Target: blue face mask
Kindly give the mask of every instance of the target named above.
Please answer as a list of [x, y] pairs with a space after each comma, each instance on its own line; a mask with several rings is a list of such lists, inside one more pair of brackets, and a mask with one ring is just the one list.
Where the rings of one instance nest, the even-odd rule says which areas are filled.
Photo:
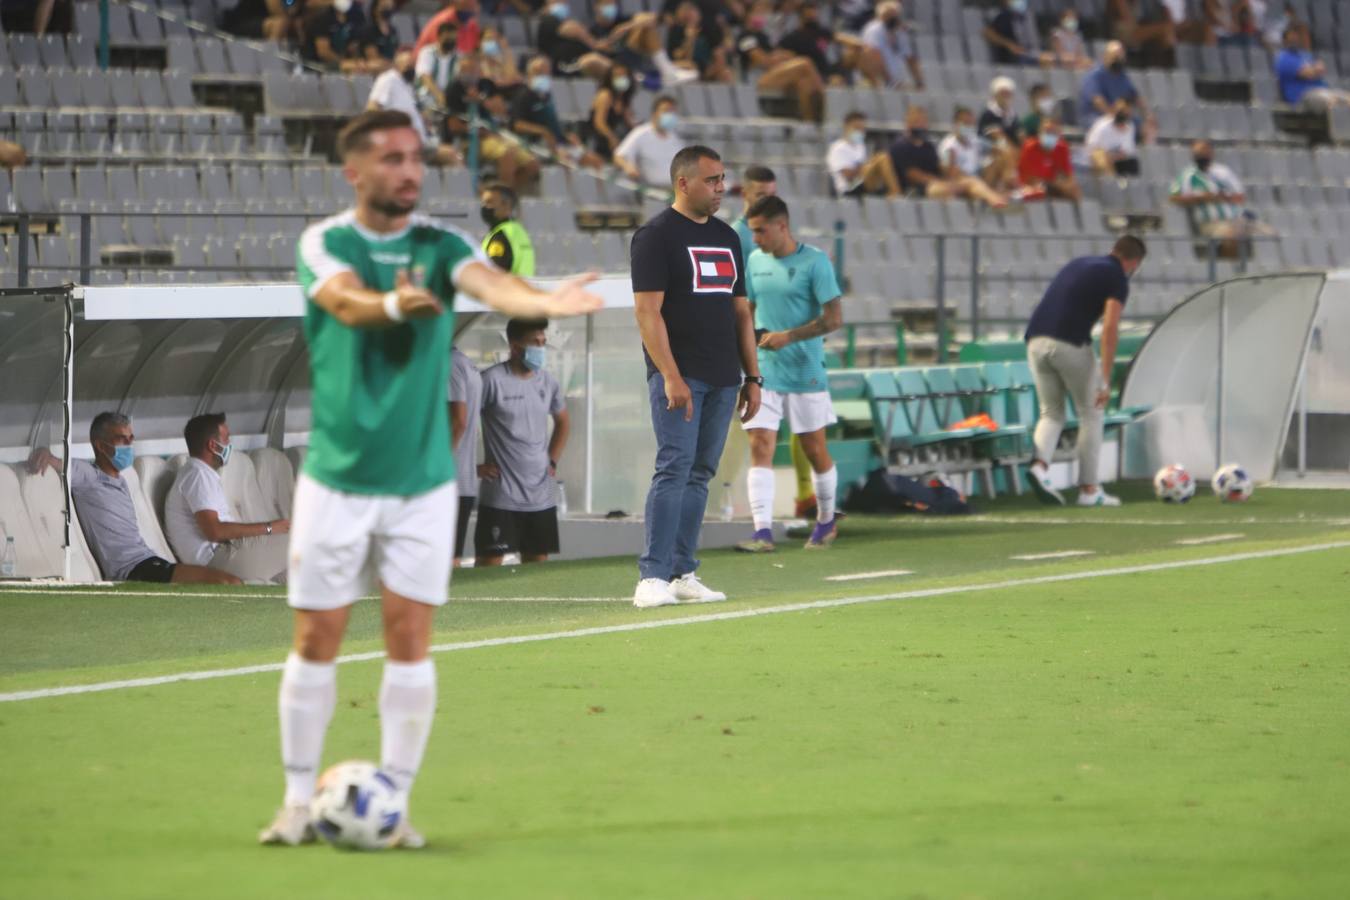
[[1025, 13], [1027, 8], [1027, 4], [1026, 0], [1012, 0], [1010, 7], [1011, 11], [1018, 13]]
[[617, 19], [618, 13], [618, 7], [616, 3], [609, 3], [600, 5], [599, 10], [600, 16], [611, 21]]
[[115, 447], [111, 459], [112, 464], [117, 471], [123, 471], [132, 466], [135, 457], [133, 445], [120, 445]]
[[482, 42], [481, 49], [484, 54], [490, 57], [496, 57], [500, 55], [500, 47], [497, 41], [493, 40], [487, 40]]
[[1040, 135], [1040, 142], [1043, 148], [1048, 151], [1052, 151], [1058, 146], [1059, 140], [1059, 135], [1052, 133], [1044, 133]]
[[570, 13], [570, 6], [566, 3], [554, 3], [549, 6], [549, 11], [552, 16], [560, 20], [566, 20]]
[[543, 95], [549, 94], [551, 90], [551, 77], [548, 75], [537, 75], [530, 78], [530, 89], [534, 92]]
[[679, 117], [675, 112], [668, 111], [661, 113], [658, 119], [658, 123], [661, 129], [665, 131], [672, 132], [676, 130], [679, 124]]
[[535, 372], [544, 368], [547, 359], [546, 348], [538, 346], [529, 346], [524, 349], [523, 358], [523, 363], [530, 371]]
[[232, 444], [221, 444], [217, 443], [217, 450], [213, 451], [219, 458], [222, 466], [228, 465], [232, 452]]

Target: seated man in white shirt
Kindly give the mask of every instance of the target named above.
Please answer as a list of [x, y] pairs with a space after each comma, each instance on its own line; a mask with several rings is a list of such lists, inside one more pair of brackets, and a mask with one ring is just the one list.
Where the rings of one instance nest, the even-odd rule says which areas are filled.
[[[939, 164], [944, 178], [956, 180], [968, 176], [978, 178], [997, 190], [1008, 191], [1016, 188], [1016, 153], [1005, 140], [999, 140], [997, 146], [977, 134], [977, 122], [974, 111], [968, 107], [958, 106], [953, 113], [953, 131], [938, 144]], [[1003, 137], [1000, 132], [995, 138]]]
[[877, 50], [882, 58], [889, 86], [897, 87], [902, 84], [907, 69], [916, 90], [922, 90], [924, 86], [922, 67], [915, 48], [912, 31], [903, 21], [901, 3], [896, 0], [885, 0], [876, 6], [875, 17], [863, 27], [860, 37], [864, 44]]
[[167, 536], [176, 555], [183, 561], [230, 573], [247, 582], [280, 584], [286, 581], [289, 521], [285, 519], [254, 523], [237, 522], [225, 494], [219, 471], [228, 461], [232, 452], [229, 429], [224, 413], [198, 415], [190, 420], [183, 430], [190, 457], [180, 470], [165, 501], [165, 520]]
[[414, 127], [421, 138], [424, 158], [427, 163], [442, 166], [454, 166], [462, 163], [462, 158], [452, 145], [440, 142], [439, 137], [427, 125], [421, 114], [413, 88], [414, 66], [412, 53], [407, 50], [401, 50], [396, 53], [392, 67], [377, 77], [373, 83], [366, 107], [368, 110], [383, 109], [392, 109], [404, 112], [412, 119]]
[[676, 154], [685, 144], [676, 132], [679, 122], [676, 99], [669, 95], [661, 95], [654, 101], [650, 121], [634, 128], [615, 149], [613, 162], [629, 177], [648, 187], [668, 189], [670, 184], [670, 165]]
[[852, 111], [845, 116], [842, 136], [831, 144], [827, 152], [826, 163], [836, 194], [841, 197], [854, 197], [866, 194], [883, 194], [889, 198], [901, 196], [901, 189], [889, 154], [885, 152], [870, 154], [866, 144], [867, 118], [862, 112]]
[[1085, 140], [1093, 171], [1100, 175], [1130, 176], [1140, 174], [1137, 146], [1137, 125], [1135, 121], [1133, 108], [1129, 102], [1121, 99], [1113, 106], [1111, 112], [1098, 118], [1089, 130]]

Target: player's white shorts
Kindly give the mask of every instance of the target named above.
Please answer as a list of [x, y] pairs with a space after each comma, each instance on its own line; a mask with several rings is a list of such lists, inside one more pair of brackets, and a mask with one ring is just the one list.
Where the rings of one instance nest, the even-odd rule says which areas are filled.
[[747, 430], [758, 429], [777, 431], [786, 411], [791, 432], [795, 434], [811, 433], [836, 423], [837, 420], [828, 391], [805, 393], [782, 393], [767, 389], [761, 389], [761, 405], [756, 415], [742, 427]]
[[447, 601], [458, 507], [457, 487], [454, 481], [425, 493], [409, 497], [352, 494], [336, 491], [301, 473], [297, 481], [291, 525], [288, 579], [288, 603], [296, 609], [327, 610], [348, 606], [372, 590], [372, 577], [395, 593], [429, 605], [442, 605]]

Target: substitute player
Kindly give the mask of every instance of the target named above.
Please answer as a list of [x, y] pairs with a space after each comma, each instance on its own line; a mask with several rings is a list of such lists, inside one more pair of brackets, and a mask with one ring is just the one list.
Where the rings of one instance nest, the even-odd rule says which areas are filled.
[[[298, 276], [307, 301], [304, 328], [310, 351], [313, 402], [310, 451], [297, 483], [291, 534], [288, 601], [296, 609], [293, 648], [284, 665], [279, 697], [281, 745], [286, 784], [283, 808], [259, 837], [262, 843], [294, 845], [314, 840], [308, 812], [326, 731], [336, 703], [335, 661], [353, 603], [367, 592], [372, 574], [380, 582], [386, 659], [379, 699], [382, 768], [406, 791], [411, 788], [425, 749], [436, 702], [436, 675], [428, 654], [434, 608], [446, 603], [457, 506], [447, 391], [456, 292], [468, 292], [513, 317], [582, 315], [600, 308], [602, 300], [585, 288], [594, 276], [574, 278], [549, 295], [488, 264], [469, 237], [414, 212], [424, 173], [421, 141], [408, 114], [395, 110], [365, 112], [350, 120], [337, 137], [345, 176], [355, 189], [356, 207], [305, 229], [298, 248]], [[396, 838], [399, 846], [421, 848], [425, 840], [404, 822]]]
[[771, 466], [778, 429], [785, 414], [810, 463], [817, 506], [815, 526], [805, 546], [809, 549], [824, 548], [836, 538], [837, 471], [828, 451], [824, 429], [837, 421], [832, 406], [824, 363], [823, 337], [842, 326], [841, 292], [833, 266], [825, 252], [797, 240], [792, 236], [787, 204], [778, 196], [765, 196], [748, 209], [747, 220], [757, 247], [747, 263], [747, 291], [754, 311], [760, 369], [765, 382], [759, 412], [743, 425], [749, 437], [752, 461], [747, 478], [754, 530], [752, 538], [736, 547], [744, 552], [767, 552], [775, 550], [771, 526], [774, 500], [774, 476]]

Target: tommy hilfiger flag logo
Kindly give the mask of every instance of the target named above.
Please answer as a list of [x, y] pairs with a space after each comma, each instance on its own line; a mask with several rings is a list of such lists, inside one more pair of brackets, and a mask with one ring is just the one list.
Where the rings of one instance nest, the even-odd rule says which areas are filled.
[[730, 248], [722, 247], [688, 247], [693, 271], [693, 282], [692, 289], [694, 293], [732, 293], [737, 275], [734, 256]]

